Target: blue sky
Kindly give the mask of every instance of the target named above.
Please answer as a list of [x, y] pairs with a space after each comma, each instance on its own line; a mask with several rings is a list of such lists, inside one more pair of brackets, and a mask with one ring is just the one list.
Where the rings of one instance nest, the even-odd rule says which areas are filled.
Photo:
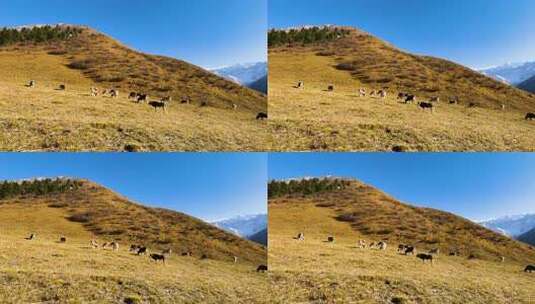
[[269, 154], [268, 174], [270, 179], [283, 179], [295, 177], [336, 175], [355, 178], [378, 188], [399, 200], [413, 204], [449, 211], [473, 220], [482, 220], [501, 216], [535, 212], [535, 153], [529, 153], [409, 153], [403, 154], [381, 153], [288, 153], [286, 154]]
[[175, 57], [207, 68], [218, 67], [237, 63], [266, 61], [267, 0], [196, 0], [192, 1], [178, 0], [97, 0], [85, 1], [51, 0], [42, 1], [26, 0], [0, 0], [0, 27], [29, 24], [66, 23], [88, 25], [117, 39], [129, 46], [144, 52]]
[[486, 67], [511, 62], [535, 60], [535, 0], [451, 0], [445, 1], [423, 0], [335, 0], [269, 0], [269, 28], [276, 28], [303, 25], [313, 25], [330, 24], [354, 26], [364, 30], [403, 49], [412, 52], [446, 58], [474, 68]]
[[65, 176], [85, 178], [103, 185], [133, 200], [146, 205], [162, 207], [179, 211], [210, 221], [239, 215], [265, 213], [267, 209], [267, 192], [266, 188], [267, 170], [267, 155], [260, 153], [139, 153], [132, 154], [119, 153], [0, 153], [0, 180], [39, 177], [48, 177]]

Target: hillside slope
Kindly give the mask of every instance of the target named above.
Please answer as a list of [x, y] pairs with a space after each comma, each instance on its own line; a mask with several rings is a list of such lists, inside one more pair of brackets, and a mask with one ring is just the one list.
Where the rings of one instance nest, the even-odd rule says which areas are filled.
[[[77, 302], [120, 303], [265, 303], [268, 286], [264, 275], [255, 273], [256, 265], [266, 262], [266, 248], [227, 233], [199, 220], [177, 212], [141, 206], [89, 181], [81, 181], [81, 185], [75, 189], [38, 195], [33, 194], [15, 195], [0, 200], [0, 297], [4, 303], [50, 302], [55, 303]], [[149, 252], [157, 253], [166, 248], [173, 248], [165, 266], [153, 263], [148, 256], [138, 256], [128, 251], [130, 244], [148, 245]], [[117, 252], [108, 249], [91, 249], [88, 242], [94, 238], [100, 243], [116, 241], [121, 245]], [[33, 232], [38, 237], [31, 241], [23, 239]], [[58, 242], [60, 235], [68, 238], [66, 243]], [[180, 255], [187, 251], [193, 252], [191, 257]], [[238, 256], [238, 263], [234, 263], [234, 255]], [[207, 255], [207, 259], [201, 259], [202, 254]]]
[[535, 246], [535, 228], [534, 228], [529, 231], [517, 237], [518, 240], [531, 245], [534, 246]]
[[[0, 68], [8, 72], [0, 74], [0, 127], [6, 135], [0, 138], [0, 149], [9, 150], [125, 150], [127, 145], [144, 150], [261, 150], [264, 144], [258, 135], [263, 133], [264, 126], [253, 119], [258, 112], [266, 111], [267, 105], [266, 97], [256, 91], [243, 87], [189, 63], [171, 58], [146, 54], [131, 49], [103, 34], [86, 27], [78, 27], [81, 33], [68, 39], [37, 42], [19, 42], [0, 46]], [[127, 98], [131, 91], [149, 94], [149, 100], [158, 100], [165, 96], [172, 96], [166, 115], [156, 112], [146, 104], [137, 104]], [[120, 92], [119, 98], [91, 97], [89, 93], [90, 86], [101, 90], [114, 88]], [[36, 80], [36, 87], [31, 89], [24, 86], [30, 80]], [[180, 104], [183, 97], [190, 97], [191, 104]], [[66, 91], [56, 90], [60, 84], [66, 84]]]
[[[271, 141], [278, 150], [341, 150], [390, 151], [397, 147], [412, 151], [460, 151], [535, 150], [535, 143], [529, 134], [533, 132], [535, 126], [522, 120], [525, 114], [535, 108], [535, 96], [526, 92], [499, 82], [467, 68], [449, 61], [431, 57], [410, 54], [357, 29], [345, 28], [349, 34], [333, 40], [310, 43], [294, 42], [272, 45], [269, 50], [269, 94], [270, 124], [273, 135]], [[437, 95], [442, 100], [436, 105], [435, 114], [419, 109], [416, 104], [406, 105], [396, 99], [398, 92], [413, 93], [421, 102]], [[358, 88], [365, 88], [368, 92], [386, 88], [390, 95], [385, 99], [357, 96]], [[298, 81], [304, 81], [305, 85], [303, 89], [294, 88]], [[449, 99], [457, 97], [459, 104], [449, 104]], [[335, 90], [330, 93], [327, 89], [327, 85], [334, 85]]]
[[518, 87], [519, 88], [535, 94], [535, 76], [534, 76], [529, 79], [519, 84]]
[[[414, 207], [402, 203], [371, 187], [353, 180], [343, 189], [304, 194], [300, 192], [269, 198], [269, 259], [278, 301], [320, 303], [350, 301], [368, 303], [468, 303], [529, 303], [531, 295], [535, 290], [532, 284], [532, 277], [522, 272], [525, 264], [535, 262], [535, 250], [524, 244], [507, 238], [457, 216], [436, 210]], [[433, 264], [423, 263], [415, 257], [399, 254], [396, 250], [399, 243], [415, 245], [417, 252], [426, 252], [432, 248], [440, 248], [441, 252]], [[370, 242], [387, 241], [388, 247], [384, 250], [356, 247], [358, 239]], [[302, 242], [293, 238], [301, 231], [306, 238]], [[448, 256], [449, 251], [460, 251], [460, 256]], [[335, 243], [327, 243], [327, 236], [335, 236]], [[505, 262], [500, 264], [500, 256], [505, 256]]]

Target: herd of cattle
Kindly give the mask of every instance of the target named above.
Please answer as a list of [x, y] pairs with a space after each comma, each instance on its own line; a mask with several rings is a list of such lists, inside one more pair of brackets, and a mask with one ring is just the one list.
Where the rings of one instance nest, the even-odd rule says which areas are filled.
[[[424, 252], [417, 253], [416, 247], [412, 245], [403, 244], [399, 244], [397, 248], [397, 253], [404, 255], [408, 255], [415, 256], [423, 262], [429, 261], [432, 265], [433, 262], [440, 253], [440, 248], [433, 248]], [[356, 248], [363, 249], [370, 249], [387, 250], [387, 244], [385, 241], [373, 242], [368, 243], [364, 240], [357, 240]], [[300, 241], [304, 241], [305, 237], [303, 232], [299, 232], [294, 239]], [[457, 250], [450, 250], [448, 256], [461, 256], [460, 252]], [[527, 265], [524, 270], [526, 272], [530, 272], [535, 271], [535, 265]], [[335, 240], [334, 236], [328, 236], [325, 242], [334, 244]], [[499, 260], [501, 262], [505, 262], [505, 257], [501, 256]], [[469, 255], [467, 259], [473, 259], [476, 257], [473, 255]]]
[[[417, 102], [417, 97], [413, 94], [403, 92], [399, 92], [397, 96], [397, 100], [399, 100], [403, 103], [408, 104], [416, 103], [423, 110], [429, 110], [432, 114], [437, 106], [440, 101], [440, 96], [434, 96], [424, 101]], [[386, 99], [388, 94], [388, 88], [384, 88], [380, 90], [371, 90], [368, 95], [367, 88], [360, 88], [357, 92], [357, 97], [366, 97], [366, 96], [379, 98]], [[456, 96], [448, 98], [449, 104], [455, 105], [459, 103], [459, 98]], [[530, 112], [525, 115], [525, 120], [535, 120], [535, 113]], [[298, 89], [304, 89], [304, 81], [300, 81], [294, 87]], [[327, 85], [327, 91], [332, 92], [336, 89], [334, 85]], [[469, 109], [470, 108], [478, 107], [476, 103], [472, 102], [468, 104]], [[501, 111], [506, 109], [505, 103], [500, 105]]]
[[[155, 110], [161, 109], [165, 112], [169, 103], [173, 100], [171, 96], [165, 96], [156, 100], [149, 100], [149, 95], [145, 93], [135, 92], [130, 92], [128, 99], [137, 103], [146, 103], [150, 106]], [[90, 97], [96, 97], [100, 96], [104, 97], [119, 98], [119, 91], [116, 89], [104, 89], [100, 90], [95, 87], [90, 87]], [[191, 98], [188, 96], [183, 96], [180, 100], [180, 104], [191, 104]], [[268, 118], [267, 113], [261, 112], [256, 115], [256, 120], [264, 120]], [[25, 86], [29, 88], [34, 88], [36, 85], [36, 80], [30, 80]], [[66, 89], [66, 84], [60, 84], [56, 90], [65, 91]], [[238, 109], [238, 105], [232, 102], [231, 107], [234, 111]], [[202, 107], [207, 106], [207, 102], [201, 102], [200, 106]]]
[[[149, 255], [150, 259], [157, 263], [157, 262], [161, 261], [163, 265], [172, 253], [172, 249], [170, 248], [165, 249], [159, 253], [149, 253], [149, 248], [145, 246], [138, 245], [132, 244], [129, 249], [129, 252], [134, 254], [138, 256], [144, 256]], [[89, 243], [90, 248], [95, 249], [110, 249], [113, 251], [119, 251], [119, 243], [115, 241], [110, 242], [106, 242], [99, 244], [96, 240], [92, 239]], [[267, 265], [259, 265], [256, 271], [259, 272], [263, 272], [267, 271]], [[36, 240], [37, 236], [34, 232], [24, 239], [31, 241]], [[190, 251], [181, 252], [181, 256], [186, 257], [192, 257], [193, 253]], [[60, 236], [59, 243], [66, 243], [68, 239], [64, 236]], [[205, 260], [209, 258], [205, 253], [200, 256], [200, 260]], [[233, 255], [233, 261], [235, 264], [238, 263], [238, 257]]]

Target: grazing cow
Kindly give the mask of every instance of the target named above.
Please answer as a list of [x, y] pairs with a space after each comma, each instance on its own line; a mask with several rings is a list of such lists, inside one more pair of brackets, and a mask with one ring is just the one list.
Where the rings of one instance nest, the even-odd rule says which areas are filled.
[[440, 97], [436, 96], [435, 97], [431, 97], [429, 101], [430, 102], [438, 102], [436, 103], [440, 102]]
[[257, 114], [256, 119], [257, 120], [263, 120], [268, 119], [268, 114], [263, 112], [261, 112]]
[[114, 242], [111, 243], [110, 246], [111, 247], [113, 251], [118, 251], [119, 249], [119, 245], [118, 243], [114, 241]]
[[387, 91], [385, 90], [380, 90], [378, 93], [379, 97], [383, 98], [383, 99], [387, 97]]
[[359, 97], [365, 97], [366, 95], [366, 89], [362, 88], [360, 88], [358, 92], [359, 93]]
[[166, 111], [167, 103], [162, 101], [150, 101], [148, 104], [153, 107], [155, 111], [159, 108], [162, 108], [164, 112]]
[[93, 98], [94, 97], [98, 96], [98, 89], [94, 87], [91, 87], [90, 90], [90, 94]]
[[408, 104], [409, 104], [416, 101], [416, 97], [415, 95], [411, 95], [407, 94], [405, 97], [405, 103]]
[[28, 84], [26, 86], [30, 88], [34, 88], [36, 84], [35, 80], [30, 80]]
[[62, 243], [66, 243], [67, 240], [66, 237], [62, 236], [62, 238], [61, 236], [59, 242]]
[[300, 241], [304, 241], [305, 237], [304, 239], [304, 233], [300, 232], [295, 239], [296, 239]]
[[378, 249], [382, 250], [386, 250], [387, 247], [387, 243], [382, 241], [377, 244]]
[[165, 264], [165, 255], [164, 255], [153, 253], [154, 254], [150, 254], [150, 258], [156, 262], [161, 261], [162, 261], [163, 264]]
[[145, 247], [139, 247], [137, 251], [137, 255], [145, 255], [147, 252], [147, 248]]
[[407, 245], [401, 244], [399, 244], [398, 247], [397, 252], [404, 252], [406, 247], [407, 247]]
[[334, 91], [335, 87], [334, 89], [334, 85], [329, 85], [327, 89], [327, 90], [331, 92]]
[[524, 270], [524, 272], [527, 272], [532, 273], [530, 272], [535, 271], [535, 265], [527, 265]]
[[421, 109], [425, 110], [426, 109], [430, 109], [431, 112], [434, 112], [434, 105], [432, 103], [428, 102], [419, 102], [418, 105]]
[[332, 236], [328, 236], [327, 241], [328, 242], [332, 242], [330, 243], [334, 242], [334, 237]]
[[58, 88], [60, 90], [65, 90], [66, 88], [66, 86], [64, 84], [60, 84]]
[[525, 120], [534, 120], [535, 118], [535, 113], [527, 113], [525, 117]]
[[162, 251], [162, 255], [171, 255], [172, 251], [172, 250], [173, 249], [170, 248], [166, 249]]
[[97, 249], [99, 247], [98, 243], [94, 240], [90, 240], [90, 247], [94, 249]]
[[432, 254], [439, 255], [440, 251], [440, 249], [438, 248], [434, 248], [430, 250], [429, 253], [430, 254]]
[[296, 87], [296, 88], [303, 89], [304, 89], [304, 82], [303, 81], [299, 81]]
[[138, 103], [147, 102], [147, 98], [148, 98], [147, 94], [140, 94], [138, 93], [136, 97], [137, 97], [137, 101]]
[[162, 98], [161, 101], [164, 102], [170, 102], [172, 101], [172, 97], [170, 96], [166, 96]]
[[414, 246], [408, 246], [408, 244], [405, 248], [404, 253], [405, 255], [409, 255], [409, 254], [413, 255], [415, 253], [415, 249]]
[[256, 271], [259, 272], [264, 272], [268, 271], [268, 267], [265, 265], [260, 265], [258, 266]]
[[364, 240], [359, 240], [357, 243], [357, 247], [360, 248], [366, 248], [366, 241]]
[[135, 92], [131, 92], [128, 97], [128, 99], [137, 99], [138, 95], [139, 94]]
[[238, 261], [238, 257], [237, 256], [233, 256], [234, 261], [235, 265]]
[[417, 254], [416, 257], [420, 259], [425, 263], [426, 260], [429, 260], [432, 264], [433, 262], [433, 255], [429, 254], [421, 253], [419, 254]]
[[29, 240], [34, 240], [36, 237], [37, 236], [33, 233], [28, 237], [24, 239]]
[[183, 96], [181, 99], [181, 104], [190, 104], [191, 100], [188, 96]]

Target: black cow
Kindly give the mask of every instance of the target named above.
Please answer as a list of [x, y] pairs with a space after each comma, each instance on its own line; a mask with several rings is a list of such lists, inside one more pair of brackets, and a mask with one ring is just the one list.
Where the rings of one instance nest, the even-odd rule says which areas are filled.
[[137, 97], [137, 102], [139, 103], [148, 101], [147, 100], [147, 94], [139, 94], [138, 92]]
[[150, 101], [148, 104], [153, 107], [155, 111], [159, 108], [162, 108], [164, 112], [165, 111], [167, 106], [166, 102], [160, 101]]
[[60, 237], [60, 243], [66, 243], [67, 240], [66, 237]]
[[413, 95], [406, 94], [405, 97], [405, 103], [411, 103], [415, 101], [416, 101], [416, 97], [417, 96]]
[[147, 248], [145, 247], [138, 247], [137, 254], [138, 255], [145, 255], [147, 252]]
[[335, 87], [334, 89], [334, 85], [329, 85], [327, 89], [327, 90], [332, 92], [333, 90], [334, 92]]
[[525, 120], [534, 120], [535, 118], [535, 113], [527, 113], [525, 117]]
[[405, 249], [404, 254], [407, 255], [411, 254], [411, 255], [415, 253], [415, 249], [414, 246], [405, 246]]
[[327, 239], [328, 242], [334, 242], [334, 237], [333, 236], [329, 236]]
[[431, 112], [435, 111], [434, 110], [434, 105], [432, 103], [428, 102], [422, 102], [418, 103], [418, 106], [424, 110], [426, 109], [430, 109]]
[[420, 259], [425, 263], [426, 260], [429, 260], [432, 264], [433, 262], [433, 255], [429, 254], [421, 253], [419, 254], [417, 254], [416, 257]]
[[263, 112], [261, 112], [257, 114], [256, 119], [257, 120], [263, 120], [268, 119], [268, 114]]
[[260, 265], [258, 266], [256, 271], [259, 272], [264, 272], [268, 271], [268, 267], [265, 265]]
[[527, 272], [532, 273], [530, 272], [535, 271], [535, 265], [527, 265], [525, 269], [524, 268], [524, 272]]
[[165, 255], [153, 253], [154, 254], [150, 254], [150, 258], [156, 262], [161, 261], [162, 261], [163, 264], [165, 264]]

